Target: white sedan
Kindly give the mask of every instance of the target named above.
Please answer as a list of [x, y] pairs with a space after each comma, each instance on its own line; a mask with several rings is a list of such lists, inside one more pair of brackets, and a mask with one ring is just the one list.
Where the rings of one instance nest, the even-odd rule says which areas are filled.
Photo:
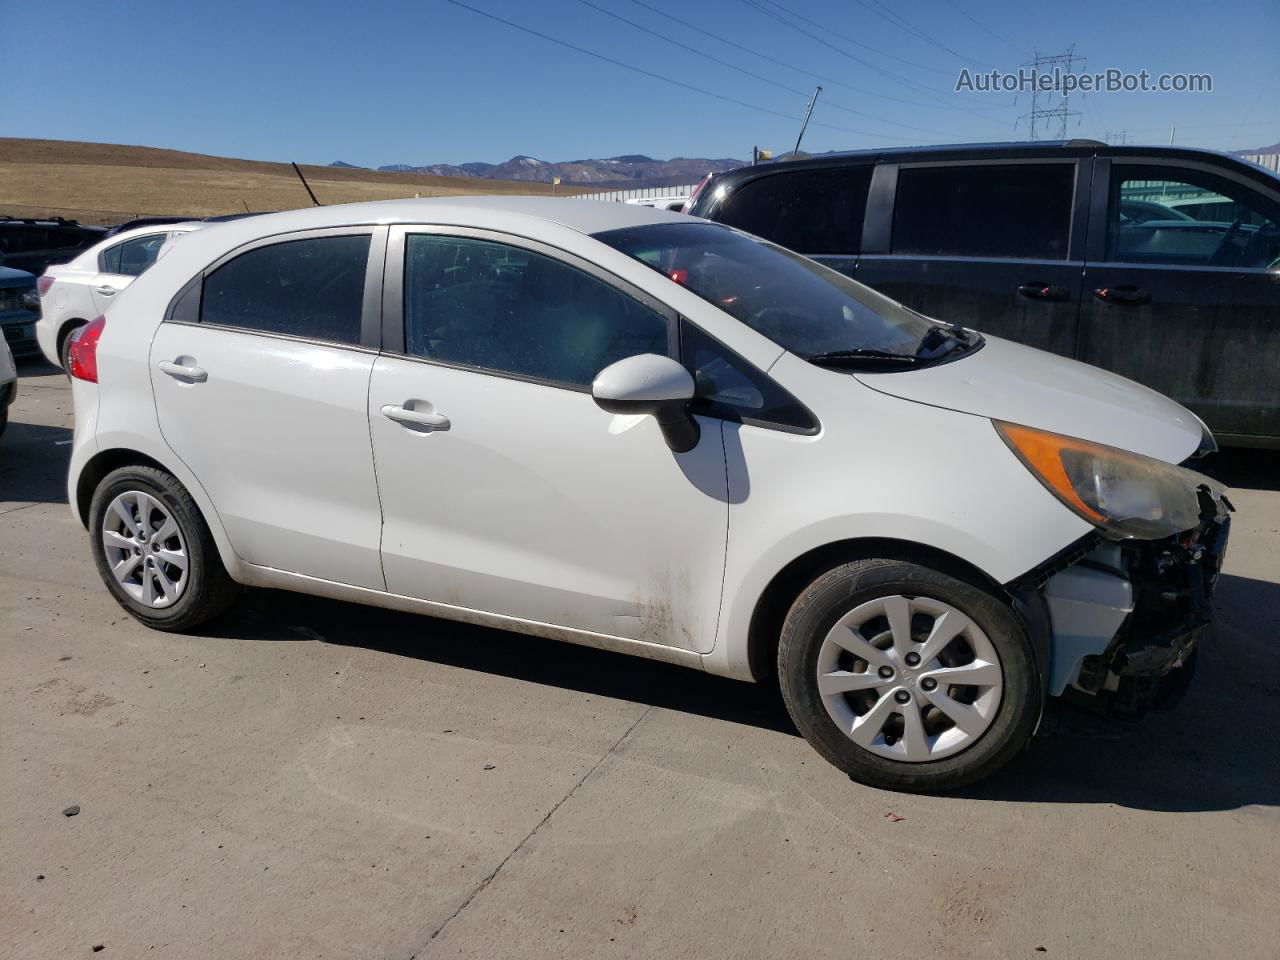
[[204, 226], [200, 221], [140, 227], [115, 234], [89, 248], [67, 263], [49, 266], [36, 283], [41, 305], [41, 315], [35, 326], [38, 344], [44, 357], [56, 366], [66, 367], [66, 351], [71, 335], [104, 311], [114, 297], [153, 263], [166, 243], [179, 236]]
[[248, 219], [187, 236], [76, 337], [69, 352], [76, 414], [68, 493], [106, 587], [130, 615], [159, 630], [189, 630], [227, 610], [241, 584], [285, 589], [499, 627], [779, 685], [796, 726], [823, 756], [859, 781], [890, 788], [937, 791], [976, 781], [1014, 757], [1053, 709], [1131, 718], [1178, 695], [1204, 628], [1229, 522], [1220, 486], [1181, 464], [1213, 446], [1196, 416], [1149, 390], [1096, 368], [926, 318], [818, 263], [723, 225], [636, 205], [570, 199], [478, 197], [321, 207]]

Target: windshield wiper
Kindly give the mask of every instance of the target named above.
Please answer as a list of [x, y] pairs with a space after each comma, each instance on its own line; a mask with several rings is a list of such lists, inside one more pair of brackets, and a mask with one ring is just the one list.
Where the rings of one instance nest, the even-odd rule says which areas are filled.
[[912, 367], [927, 362], [927, 358], [916, 355], [899, 353], [873, 348], [856, 348], [824, 352], [804, 357], [807, 361], [820, 366], [845, 367], [872, 366], [891, 366]]

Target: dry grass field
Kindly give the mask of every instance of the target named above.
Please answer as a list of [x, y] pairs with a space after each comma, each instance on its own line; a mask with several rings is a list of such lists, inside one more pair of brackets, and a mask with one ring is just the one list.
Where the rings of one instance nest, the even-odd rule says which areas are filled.
[[[0, 216], [62, 216], [88, 223], [109, 224], [146, 214], [206, 216], [244, 211], [272, 211], [307, 206], [311, 202], [289, 164], [225, 158], [157, 148], [65, 141], [0, 138]], [[302, 169], [319, 201], [326, 204], [397, 198], [478, 194], [552, 194], [550, 184], [379, 172], [357, 169], [302, 165]], [[586, 191], [563, 186], [555, 189], [560, 196]]]

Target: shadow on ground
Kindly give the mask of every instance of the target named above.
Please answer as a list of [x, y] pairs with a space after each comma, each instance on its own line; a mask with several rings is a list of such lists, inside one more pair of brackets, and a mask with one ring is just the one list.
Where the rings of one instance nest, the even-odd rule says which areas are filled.
[[0, 440], [0, 502], [67, 502], [66, 481], [71, 447], [72, 431], [66, 428], [11, 421]]
[[[1216, 638], [1203, 649], [1193, 690], [1175, 711], [1153, 715], [1133, 733], [1120, 739], [1057, 737], [1035, 739], [1028, 751], [997, 775], [961, 795], [991, 802], [1108, 803], [1138, 809], [1169, 811], [1229, 810], [1252, 805], [1280, 806], [1280, 742], [1270, 732], [1280, 728], [1280, 676], [1267, 649], [1280, 613], [1280, 584], [1224, 576], [1219, 605], [1253, 612], [1248, 622], [1226, 616]], [[253, 591], [212, 635], [271, 641], [324, 641], [613, 698], [798, 736], [775, 691], [666, 664], [495, 630], [298, 595]], [[797, 739], [796, 750], [809, 749]]]

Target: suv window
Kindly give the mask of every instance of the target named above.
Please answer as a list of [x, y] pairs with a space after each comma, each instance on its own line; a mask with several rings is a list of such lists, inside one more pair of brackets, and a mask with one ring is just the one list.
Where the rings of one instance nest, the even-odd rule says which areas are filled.
[[252, 249], [219, 267], [204, 279], [199, 320], [203, 323], [352, 344], [360, 343], [362, 308], [370, 239], [368, 235], [319, 237], [282, 242]]
[[153, 264], [166, 238], [167, 233], [158, 233], [134, 238], [118, 245], [118, 264], [116, 272], [129, 276], [138, 276]]
[[662, 315], [595, 277], [559, 261], [518, 247], [488, 241], [419, 234], [406, 238], [404, 289], [405, 350], [411, 356], [580, 387], [588, 386], [600, 370], [621, 358], [644, 353], [668, 354], [668, 323]]
[[1228, 180], [1198, 171], [1161, 166], [1111, 165], [1111, 195], [1109, 200], [1107, 258], [1112, 261], [1266, 269], [1280, 261], [1280, 205]]
[[893, 254], [987, 257], [1013, 259], [1065, 259], [1067, 255], [1076, 167], [1069, 163], [1025, 163], [935, 167], [903, 168], [898, 173], [891, 248]]
[[770, 175], [747, 183], [732, 193], [725, 210], [715, 219], [801, 253], [810, 254], [854, 254], [859, 252], [863, 221], [872, 168], [868, 166], [822, 170], [808, 170]]

